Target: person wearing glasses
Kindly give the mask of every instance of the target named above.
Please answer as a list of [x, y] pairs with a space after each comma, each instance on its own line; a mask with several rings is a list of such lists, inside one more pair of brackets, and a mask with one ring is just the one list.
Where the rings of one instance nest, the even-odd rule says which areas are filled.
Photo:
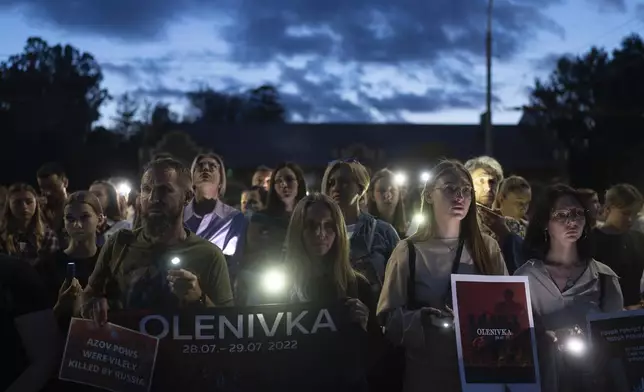
[[559, 184], [548, 187], [536, 205], [524, 239], [525, 254], [529, 257], [527, 262], [516, 271], [515, 275], [528, 276], [530, 292], [539, 349], [542, 390], [562, 392], [601, 391], [608, 390], [600, 387], [602, 375], [600, 369], [605, 368], [586, 357], [578, 357], [564, 345], [568, 340], [583, 332], [586, 326], [586, 317], [589, 313], [621, 311], [623, 307], [623, 300], [618, 278], [611, 268], [593, 258], [592, 247], [591, 217], [583, 202], [583, 196], [567, 185]]
[[498, 243], [488, 235], [483, 233], [478, 223], [473, 182], [471, 176], [462, 164], [454, 161], [443, 161], [435, 167], [433, 177], [425, 184], [422, 194], [424, 222], [415, 234], [398, 244], [387, 264], [384, 284], [377, 308], [378, 316], [388, 338], [395, 345], [405, 349], [405, 371], [402, 389], [407, 392], [432, 390], [430, 385], [437, 384], [437, 389], [444, 392], [461, 391], [456, 344], [456, 335], [453, 328], [453, 315], [451, 307], [451, 274], [507, 275], [507, 269]]

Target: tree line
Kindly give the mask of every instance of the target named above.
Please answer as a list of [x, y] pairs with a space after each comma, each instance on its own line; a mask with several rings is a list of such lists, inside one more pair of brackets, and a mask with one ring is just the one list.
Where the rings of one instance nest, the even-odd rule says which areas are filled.
[[[169, 132], [179, 130], [184, 124], [201, 125], [215, 129], [217, 124], [228, 123], [259, 124], [286, 122], [287, 113], [274, 86], [264, 85], [241, 92], [224, 92], [205, 87], [185, 93], [188, 106], [185, 115], [173, 112], [167, 102], [142, 100], [130, 92], [114, 98], [103, 85], [103, 75], [100, 65], [90, 53], [84, 52], [70, 45], [49, 45], [43, 38], [31, 37], [27, 41], [23, 51], [0, 63], [0, 127], [2, 131], [0, 153], [11, 169], [0, 172], [0, 184], [27, 179], [31, 181], [37, 168], [42, 161], [55, 160], [64, 164], [75, 178], [84, 184], [94, 179], [118, 174], [131, 176], [139, 165], [140, 147], [154, 146]], [[116, 102], [116, 115], [108, 128], [96, 125], [100, 117], [100, 108], [112, 99]]]
[[[91, 54], [69, 45], [50, 45], [39, 37], [28, 38], [23, 51], [0, 63], [0, 127], [2, 134], [0, 153], [12, 170], [4, 170], [0, 176], [0, 184], [32, 177], [38, 165], [44, 160], [57, 160], [66, 165], [81, 182], [115, 174], [129, 174], [138, 167], [141, 147], [156, 145], [168, 132], [180, 129], [182, 124], [196, 124], [216, 129], [216, 125], [226, 123], [264, 124], [286, 122], [287, 112], [274, 85], [265, 85], [236, 93], [217, 91], [208, 87], [185, 93], [189, 108], [183, 115], [173, 112], [167, 102], [139, 100], [132, 92], [113, 98], [103, 84], [103, 75], [100, 65]], [[644, 43], [639, 35], [627, 36], [615, 50], [592, 47], [587, 52], [574, 56], [562, 55], [547, 78], [536, 79], [530, 92], [529, 101], [522, 109], [529, 129], [522, 130], [540, 142], [535, 144], [558, 150], [566, 158], [563, 167], [575, 184], [600, 189], [619, 181], [644, 182], [642, 171], [644, 139]], [[110, 128], [96, 127], [101, 107], [111, 99], [116, 100], [117, 112]]]

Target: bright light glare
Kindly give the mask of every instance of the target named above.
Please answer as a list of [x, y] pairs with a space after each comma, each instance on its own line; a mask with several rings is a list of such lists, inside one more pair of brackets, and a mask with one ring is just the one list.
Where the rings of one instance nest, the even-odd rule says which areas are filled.
[[421, 181], [422, 182], [424, 183], [430, 180], [431, 178], [431, 174], [428, 172], [423, 172], [420, 177]]
[[263, 277], [263, 285], [266, 292], [271, 293], [277, 293], [281, 292], [285, 289], [286, 285], [286, 278], [285, 273], [279, 270], [272, 270], [265, 273]]
[[309, 196], [310, 194], [310, 193], [308, 190], [306, 193], [306, 196]]
[[418, 213], [413, 217], [413, 219], [416, 223], [420, 224], [424, 223], [425, 219], [425, 218], [422, 214]]
[[179, 265], [181, 262], [180, 258], [176, 257], [175, 257], [171, 259], [171, 263], [174, 265]]
[[567, 340], [566, 345], [566, 350], [574, 354], [581, 354], [585, 351], [586, 347], [585, 343], [581, 338], [575, 337], [571, 337]]
[[130, 194], [131, 190], [131, 186], [127, 183], [123, 182], [124, 183], [119, 184], [117, 188], [118, 193], [123, 196], [127, 196], [126, 197]]
[[445, 328], [449, 328], [450, 324], [449, 326], [449, 323], [444, 323], [443, 326]]
[[407, 175], [403, 172], [399, 172], [395, 174], [394, 179], [395, 183], [400, 186], [405, 185], [407, 181]]

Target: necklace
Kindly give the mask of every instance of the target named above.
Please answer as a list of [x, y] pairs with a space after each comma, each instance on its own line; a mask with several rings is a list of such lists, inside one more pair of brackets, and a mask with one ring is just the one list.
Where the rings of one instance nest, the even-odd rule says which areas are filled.
[[[440, 242], [445, 246], [447, 247], [449, 253], [453, 252], [458, 246], [458, 239], [446, 238], [439, 238]], [[455, 244], [451, 244], [452, 240], [456, 240], [456, 242]]]
[[[561, 274], [561, 270], [557, 270], [557, 275], [565, 278], [565, 283], [563, 289], [560, 289], [561, 292], [567, 291], [573, 287], [578, 279], [572, 279], [575, 271], [575, 267], [572, 268]], [[555, 278], [555, 277], [550, 269], [546, 268], [546, 272], [547, 271], [550, 277], [557, 287], [559, 287]]]

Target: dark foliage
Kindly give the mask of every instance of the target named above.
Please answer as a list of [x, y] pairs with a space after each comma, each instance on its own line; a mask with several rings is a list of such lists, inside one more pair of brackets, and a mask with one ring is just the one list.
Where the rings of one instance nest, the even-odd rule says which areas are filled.
[[555, 69], [547, 80], [537, 80], [532, 91], [530, 106], [526, 108], [526, 114], [531, 117], [547, 138], [555, 139], [568, 156], [567, 167], [571, 178], [576, 185], [602, 190], [615, 183], [626, 181], [644, 185], [641, 168], [644, 163], [644, 157], [641, 153], [644, 142], [644, 87], [644, 43], [639, 36], [634, 35], [624, 39], [621, 46], [611, 52], [596, 47], [584, 54], [576, 57], [565, 56], [559, 59]]

